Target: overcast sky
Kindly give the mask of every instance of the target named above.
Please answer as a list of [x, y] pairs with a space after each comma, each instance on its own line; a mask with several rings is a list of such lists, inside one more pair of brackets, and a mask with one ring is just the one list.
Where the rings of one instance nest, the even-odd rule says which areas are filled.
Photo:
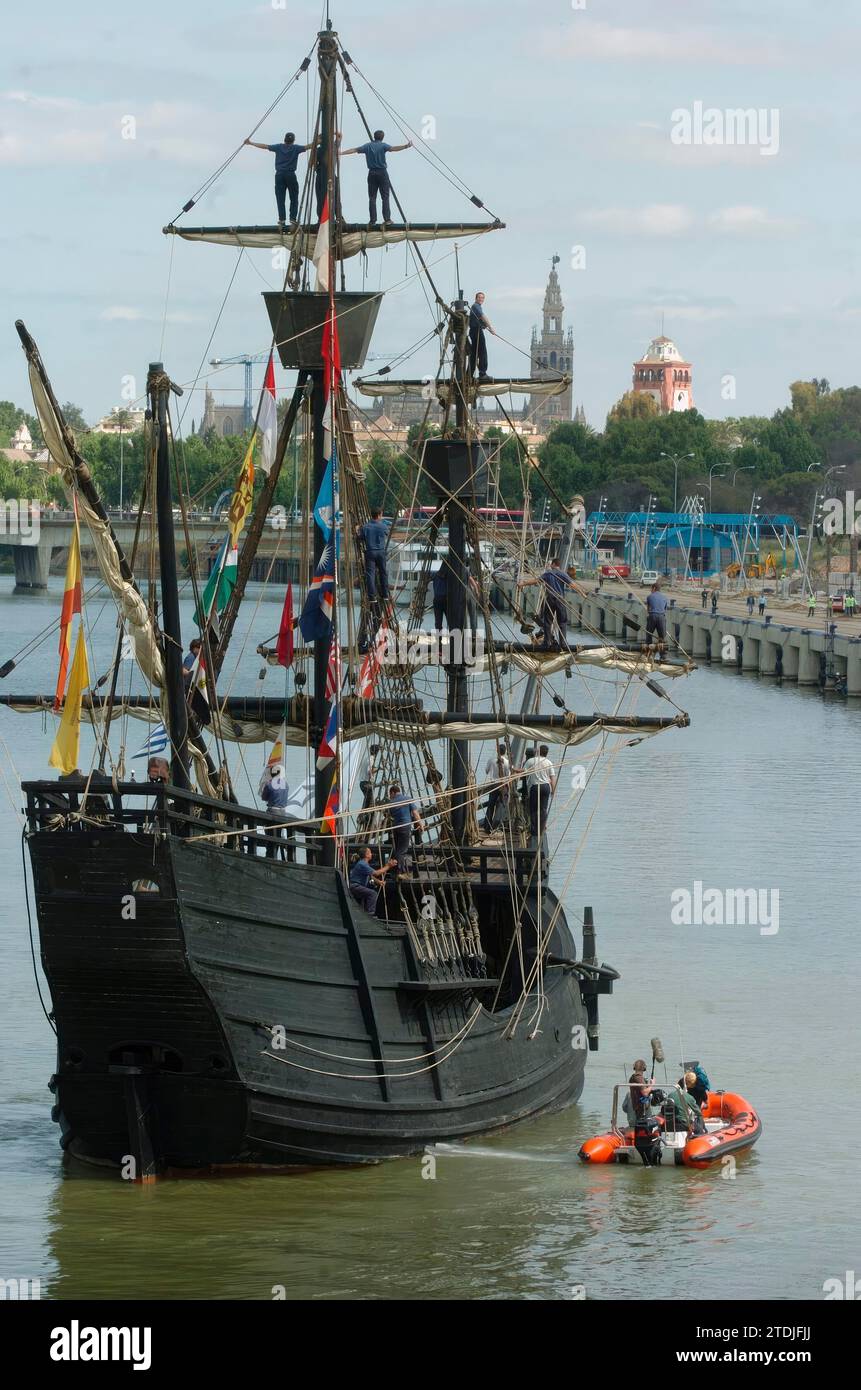
[[[343, 43], [375, 87], [414, 128], [435, 119], [434, 149], [508, 226], [463, 249], [461, 279], [467, 295], [484, 288], [490, 317], [505, 339], [525, 350], [540, 312], [550, 259], [557, 252], [566, 313], [575, 335], [575, 397], [596, 427], [630, 381], [632, 363], [661, 325], [694, 365], [694, 401], [707, 416], [767, 413], [786, 403], [791, 379], [825, 375], [836, 385], [858, 384], [859, 86], [861, 19], [858, 0], [681, 0], [673, 6], [645, 5], [638, 0], [432, 0], [342, 0], [331, 12]], [[121, 401], [121, 379], [132, 374], [142, 390], [148, 361], [161, 355], [175, 380], [193, 382], [201, 358], [264, 350], [269, 325], [259, 291], [280, 283], [267, 251], [247, 253], [209, 350], [205, 349], [237, 258], [232, 249], [176, 242], [162, 343], [171, 241], [160, 229], [252, 128], [313, 45], [323, 6], [302, 1], [189, 0], [118, 6], [105, 0], [44, 1], [5, 9], [0, 67], [0, 298], [0, 397], [31, 404], [13, 320], [21, 316], [37, 339], [60, 399], [77, 401], [91, 421]], [[271, 155], [247, 149], [185, 220], [191, 225], [274, 221]], [[373, 349], [391, 355], [422, 337], [431, 319], [402, 247], [369, 256], [368, 285], [391, 288], [379, 318]], [[415, 151], [389, 156], [393, 181], [412, 220], [469, 220], [477, 211]], [[728, 109], [760, 112], [755, 144], [717, 144], [679, 143], [698, 103], [713, 140]], [[303, 78], [254, 138], [276, 140], [289, 128], [305, 133], [307, 88]], [[366, 217], [363, 159], [344, 165], [346, 213]], [[493, 374], [529, 371], [522, 351], [491, 341]], [[451, 246], [441, 242], [431, 255], [441, 291], [449, 297], [456, 286]], [[370, 121], [399, 143], [397, 127], [360, 79], [356, 84]], [[220, 400], [236, 399], [243, 377], [238, 368], [211, 378]], [[352, 145], [363, 135], [356, 117], [345, 117], [343, 138]], [[411, 376], [433, 365], [420, 355], [402, 369]], [[350, 265], [350, 288], [361, 288], [362, 265]], [[203, 410], [199, 393], [189, 403], [189, 421]]]

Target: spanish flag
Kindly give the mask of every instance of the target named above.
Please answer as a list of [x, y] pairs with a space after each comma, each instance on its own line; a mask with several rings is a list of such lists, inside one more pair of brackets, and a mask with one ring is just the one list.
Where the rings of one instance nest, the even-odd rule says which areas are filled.
[[91, 684], [82, 622], [79, 626], [66, 699], [59, 727], [49, 757], [49, 763], [63, 774], [73, 773], [78, 767], [81, 704], [84, 690]]
[[78, 527], [76, 518], [69, 550], [65, 585], [60, 620], [60, 637], [59, 646], [60, 664], [54, 702], [54, 711], [61, 709], [69, 661], [71, 634], [71, 626], [73, 615], [82, 613], [82, 596], [81, 563]]

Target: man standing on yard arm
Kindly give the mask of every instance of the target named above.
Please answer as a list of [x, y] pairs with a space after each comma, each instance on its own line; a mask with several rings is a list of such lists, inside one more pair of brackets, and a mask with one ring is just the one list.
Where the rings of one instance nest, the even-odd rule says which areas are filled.
[[299, 185], [296, 173], [299, 155], [312, 147], [296, 143], [294, 132], [286, 132], [282, 143], [264, 144], [247, 139], [243, 142], [248, 146], [275, 153], [275, 192], [279, 226], [284, 227], [286, 220], [285, 203], [288, 192], [290, 203], [290, 225], [295, 226], [298, 214]]
[[556, 788], [556, 777], [554, 767], [548, 756], [550, 748], [546, 745], [540, 745], [537, 756], [530, 757], [524, 765], [524, 771], [527, 775], [529, 791], [530, 834], [538, 842], [546, 830], [551, 797]]
[[391, 187], [386, 160], [387, 153], [400, 152], [412, 148], [412, 142], [397, 146], [392, 146], [384, 142], [384, 131], [376, 129], [372, 140], [358, 147], [342, 151], [342, 156], [354, 154], [365, 154], [368, 172], [369, 226], [374, 229], [377, 225], [377, 194], [381, 196], [384, 227], [391, 228]]
[[488, 361], [485, 331], [497, 336], [483, 308], [486, 297], [484, 292], [477, 292], [470, 310], [469, 321], [469, 340], [470, 344], [469, 363], [470, 376], [475, 374], [477, 364], [480, 380], [487, 380]]
[[659, 586], [656, 582], [652, 587], [646, 602], [647, 610], [646, 636], [656, 632], [658, 642], [662, 644], [666, 642], [666, 611], [668, 604], [666, 597], [661, 593]]

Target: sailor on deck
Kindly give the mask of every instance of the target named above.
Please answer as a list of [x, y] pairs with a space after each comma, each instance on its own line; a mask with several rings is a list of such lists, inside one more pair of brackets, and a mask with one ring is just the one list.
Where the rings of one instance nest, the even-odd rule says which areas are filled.
[[495, 331], [485, 313], [483, 307], [486, 297], [484, 292], [477, 292], [470, 310], [469, 321], [469, 333], [470, 351], [469, 362], [471, 375], [475, 375], [476, 365], [478, 365], [479, 379], [483, 380], [487, 378], [488, 359], [485, 332], [489, 332], [495, 336]]
[[386, 161], [387, 153], [400, 152], [412, 147], [412, 141], [396, 147], [384, 142], [384, 131], [376, 129], [372, 140], [358, 147], [342, 151], [342, 156], [353, 154], [365, 154], [368, 172], [369, 224], [371, 228], [377, 227], [377, 194], [381, 196], [384, 227], [391, 227], [391, 205], [390, 201], [391, 187]]
[[299, 187], [296, 173], [299, 155], [312, 147], [296, 143], [296, 138], [294, 132], [286, 132], [283, 141], [275, 144], [264, 144], [247, 139], [243, 142], [248, 146], [275, 153], [275, 192], [278, 215], [279, 226], [284, 227], [286, 220], [285, 203], [288, 192], [290, 201], [290, 226], [296, 225], [298, 213]]
[[538, 615], [543, 629], [543, 647], [549, 650], [553, 644], [553, 628], [555, 623], [558, 629], [561, 645], [566, 641], [568, 617], [566, 598], [567, 591], [574, 586], [574, 581], [568, 573], [561, 568], [558, 557], [553, 557], [549, 565], [538, 579], [534, 578], [519, 579], [518, 588], [540, 583], [542, 587], [542, 599]]

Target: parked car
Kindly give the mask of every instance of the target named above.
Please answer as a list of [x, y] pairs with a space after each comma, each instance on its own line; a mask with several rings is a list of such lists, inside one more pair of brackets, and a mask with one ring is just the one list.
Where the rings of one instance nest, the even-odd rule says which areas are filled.
[[640, 587], [650, 587], [658, 582], [659, 576], [657, 570], [643, 570], [640, 577]]

